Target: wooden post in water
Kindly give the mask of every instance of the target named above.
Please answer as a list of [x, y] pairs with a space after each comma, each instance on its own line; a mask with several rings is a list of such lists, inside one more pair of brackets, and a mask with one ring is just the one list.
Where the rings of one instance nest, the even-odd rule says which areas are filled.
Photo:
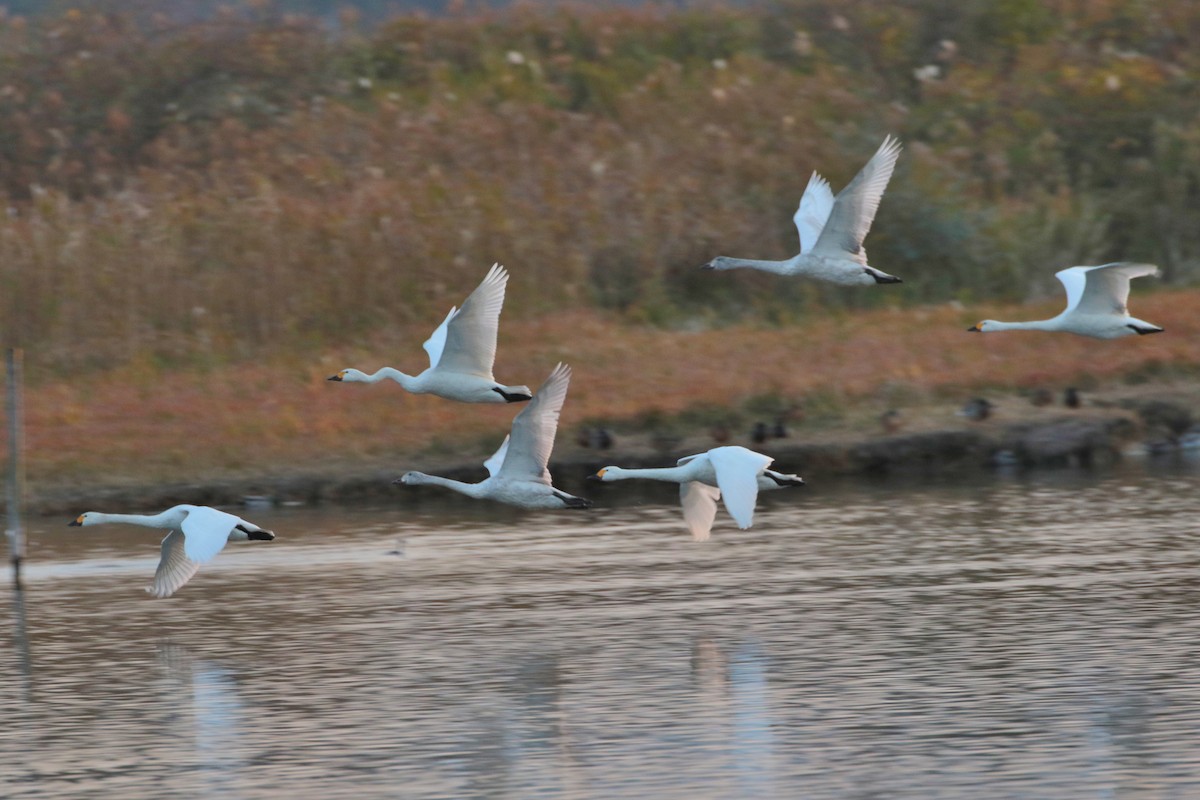
[[8, 445], [7, 526], [6, 530], [13, 569], [14, 586], [18, 589], [22, 588], [21, 567], [24, 556], [24, 539], [21, 521], [21, 502], [24, 491], [23, 448], [22, 351], [17, 348], [10, 348], [7, 352], [6, 366], [7, 380], [7, 415], [9, 427]]

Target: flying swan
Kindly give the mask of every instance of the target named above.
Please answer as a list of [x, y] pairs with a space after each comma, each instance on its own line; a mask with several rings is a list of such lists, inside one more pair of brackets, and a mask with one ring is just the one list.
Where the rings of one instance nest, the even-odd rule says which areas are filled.
[[1063, 331], [1101, 339], [1112, 339], [1135, 334], [1143, 335], [1162, 332], [1163, 327], [1129, 316], [1126, 304], [1132, 278], [1157, 275], [1158, 269], [1155, 265], [1126, 262], [1118, 262], [1099, 266], [1076, 266], [1059, 271], [1055, 275], [1064, 286], [1067, 294], [1067, 308], [1051, 319], [1019, 322], [1003, 322], [987, 319], [966, 330], [970, 332], [987, 332], [1013, 330]]
[[528, 405], [514, 419], [510, 434], [493, 456], [484, 462], [490, 476], [481, 482], [473, 484], [412, 471], [393, 482], [408, 485], [431, 485], [442, 486], [474, 498], [489, 499], [528, 509], [589, 508], [592, 501], [571, 495], [553, 487], [547, 465], [553, 447], [561, 410], [566, 397], [571, 375], [570, 367], [560, 363], [551, 373]]
[[506, 403], [528, 401], [532, 396], [528, 387], [504, 385], [496, 382], [492, 373], [495, 357], [499, 317], [503, 306], [508, 273], [500, 264], [494, 264], [481, 283], [464, 302], [461, 308], [452, 308], [443, 321], [423, 345], [430, 359], [430, 367], [414, 377], [391, 367], [384, 367], [369, 375], [355, 369], [345, 369], [330, 377], [329, 381], [375, 383], [386, 378], [394, 380], [410, 393], [421, 394], [428, 393], [449, 399], [471, 403]]
[[270, 541], [275, 538], [275, 534], [232, 514], [209, 507], [183, 504], [175, 506], [155, 515], [84, 513], [71, 522], [69, 526], [87, 526], [111, 523], [124, 523], [169, 530], [161, 544], [161, 558], [156, 570], [154, 583], [145, 590], [159, 598], [167, 598], [188, 582], [202, 564], [210, 560], [223, 549], [227, 541], [263, 540]]
[[828, 182], [815, 171], [811, 177], [794, 217], [800, 240], [800, 253], [784, 261], [757, 260], [718, 256], [705, 265], [706, 269], [722, 270], [740, 268], [752, 268], [784, 275], [801, 275], [845, 285], [872, 285], [878, 283], [900, 283], [901, 279], [869, 266], [863, 244], [895, 166], [901, 148], [900, 141], [889, 136], [857, 176], [834, 198]]
[[679, 483], [685, 523], [696, 541], [708, 540], [716, 513], [716, 501], [723, 498], [724, 506], [742, 530], [751, 527], [758, 491], [805, 485], [803, 479], [795, 475], [780, 473], [766, 468], [773, 462], [772, 458], [740, 446], [724, 446], [711, 449], [706, 452], [681, 458], [675, 467], [643, 469], [625, 469], [611, 465], [599, 470], [591, 479], [610, 481], [641, 478]]

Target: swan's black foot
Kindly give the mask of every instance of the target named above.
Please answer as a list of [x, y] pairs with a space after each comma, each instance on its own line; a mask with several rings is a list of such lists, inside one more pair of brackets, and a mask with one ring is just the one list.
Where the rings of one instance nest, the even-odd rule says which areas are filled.
[[779, 474], [767, 472], [766, 476], [775, 482], [778, 486], [805, 486], [805, 481], [801, 478], [797, 476]]
[[874, 272], [868, 272], [873, 277], [877, 284], [882, 284], [903, 283], [902, 279], [898, 277]]
[[518, 392], [514, 393], [505, 392], [503, 389], [496, 387], [492, 389], [494, 391], [502, 396], [506, 402], [511, 403], [528, 401], [532, 399], [532, 395]]
[[1143, 328], [1130, 324], [1131, 325], [1126, 325], [1140, 335], [1145, 335], [1164, 332], [1164, 328], [1157, 327]]
[[569, 508], [584, 509], [590, 508], [594, 504], [590, 500], [565, 494], [566, 493], [554, 492], [555, 496], [563, 502], [565, 507]]

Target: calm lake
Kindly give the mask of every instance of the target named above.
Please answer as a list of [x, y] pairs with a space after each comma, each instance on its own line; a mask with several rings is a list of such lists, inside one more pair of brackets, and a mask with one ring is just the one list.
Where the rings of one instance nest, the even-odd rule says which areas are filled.
[[1196, 798], [1200, 784], [1200, 467], [1133, 462], [1113, 471], [983, 475], [951, 482], [861, 481], [811, 486], [762, 496], [753, 530], [737, 531], [722, 508], [710, 542], [691, 541], [670, 486], [602, 485], [589, 493], [601, 506], [589, 512], [526, 514], [429, 490], [422, 505], [240, 512], [280, 535], [274, 543], [233, 543], [173, 598], [156, 601], [144, 593], [158, 559], [158, 532], [130, 527], [67, 528], [68, 518], [33, 521], [24, 596], [5, 591], [0, 652], [0, 796], [7, 798], [964, 798]]

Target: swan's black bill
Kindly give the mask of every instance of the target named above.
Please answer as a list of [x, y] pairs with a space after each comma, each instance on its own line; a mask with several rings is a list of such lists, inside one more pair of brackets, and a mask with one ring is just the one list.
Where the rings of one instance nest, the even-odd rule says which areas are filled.
[[587, 476], [585, 480], [594, 481], [601, 481], [602, 479], [600, 475], [595, 473]]
[[79, 519], [76, 519], [67, 524], [70, 527], [77, 527], [83, 525]]
[[710, 261], [700, 266], [700, 269], [707, 270], [715, 270], [716, 268], [711, 260]]
[[328, 381], [334, 381], [339, 382], [343, 381], [343, 377], [339, 374], [331, 376], [326, 379]]
[[980, 332], [981, 328], [977, 325], [968, 328], [966, 332]]

